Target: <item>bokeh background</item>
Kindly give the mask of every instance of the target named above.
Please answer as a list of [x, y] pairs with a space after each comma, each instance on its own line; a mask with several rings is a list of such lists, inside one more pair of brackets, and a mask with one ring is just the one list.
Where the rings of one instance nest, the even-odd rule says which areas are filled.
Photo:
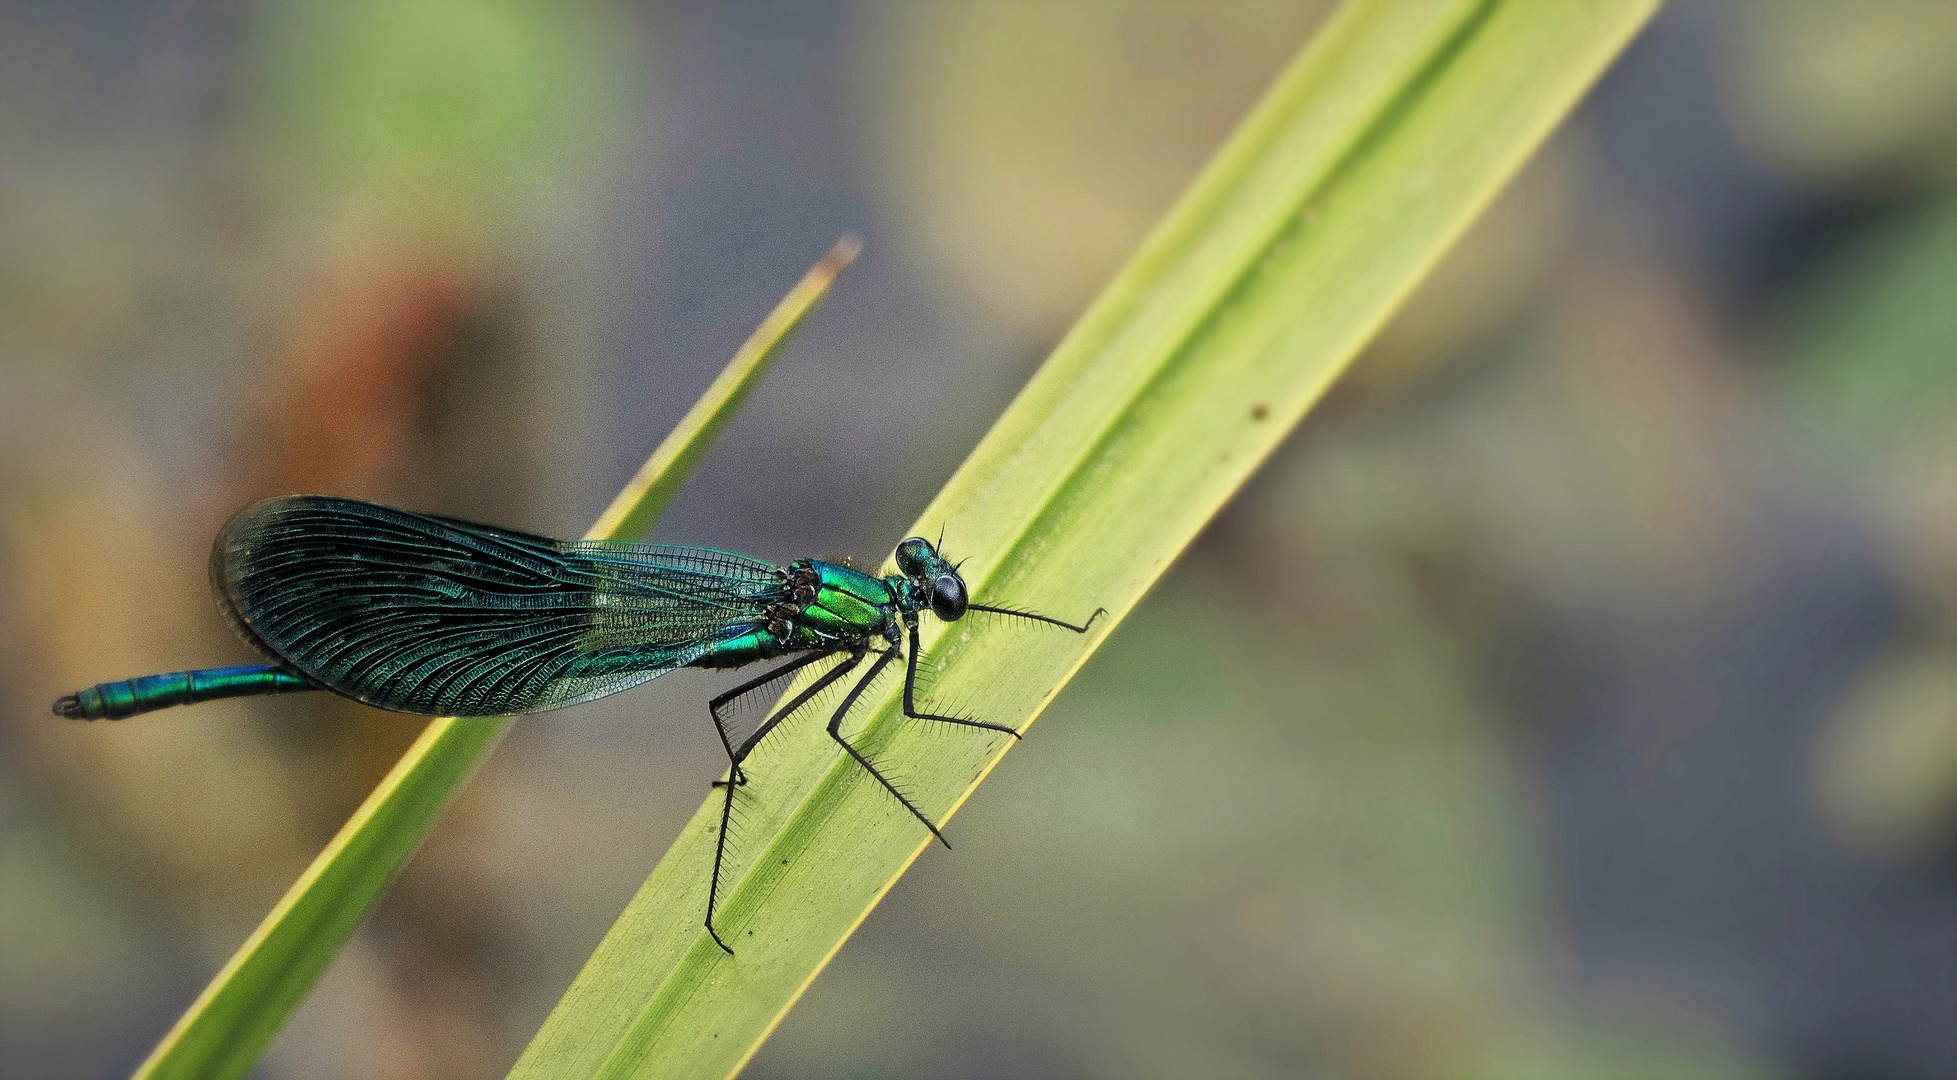
[[[748, 1071], [751, 1077], [1957, 1078], [1957, 4], [1677, 0], [1280, 453], [1110, 641], [953, 825], [957, 852], [929, 852], [824, 974]], [[207, 597], [205, 545], [232, 509], [273, 492], [345, 493], [557, 533], [580, 533], [792, 280], [844, 230], [869, 245], [655, 534], [785, 559], [809, 553], [878, 559], [1328, 8], [1324, 3], [645, 4], [519, 0], [75, 2], [0, 5], [0, 1075], [115, 1077], [145, 1053], [419, 729], [418, 721], [308, 697], [216, 704], [114, 726], [56, 722], [47, 702], [95, 680], [245, 659]], [[519, 724], [264, 1060], [265, 1078], [500, 1077], [722, 766], [702, 705], [718, 684], [702, 674]]]

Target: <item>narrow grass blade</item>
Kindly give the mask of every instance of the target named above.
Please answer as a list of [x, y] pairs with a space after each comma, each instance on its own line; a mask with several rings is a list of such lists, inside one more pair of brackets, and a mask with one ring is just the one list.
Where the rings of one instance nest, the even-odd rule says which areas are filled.
[[[1297, 422], [1365, 342], [1653, 12], [1657, 0], [1361, 0], [1344, 8], [1286, 73], [1056, 351], [918, 522], [917, 532], [943, 539], [979, 599], [1082, 620], [1098, 607], [1110, 611], [1086, 637], [977, 614], [945, 627], [927, 619], [931, 702], [1022, 729]], [[737, 1072], [836, 950], [926, 845], [928, 834], [821, 733], [818, 718], [771, 739], [750, 760], [718, 924], [738, 953], [729, 958], [701, 930], [720, 807], [710, 798], [637, 893], [514, 1068], [522, 1080], [721, 1077]], [[844, 731], [891, 768], [921, 807], [942, 821], [957, 810], [1012, 742], [900, 717], [894, 676], [867, 693]]]
[[[210, 1080], [245, 1076], [377, 899], [405, 865], [453, 794], [469, 779], [511, 726], [511, 719], [435, 719], [142, 1064], [135, 1076], [160, 1080]], [[633, 538], [651, 524], [800, 323], [858, 251], [856, 239], [847, 236], [805, 275], [740, 349], [732, 361], [586, 535], [590, 539]]]
[[743, 345], [715, 381], [635, 475], [593, 527], [589, 537], [631, 538], [643, 535], [675, 497], [691, 471], [770, 366], [794, 327], [822, 299], [838, 274], [860, 254], [860, 239], [847, 234], [797, 283]]

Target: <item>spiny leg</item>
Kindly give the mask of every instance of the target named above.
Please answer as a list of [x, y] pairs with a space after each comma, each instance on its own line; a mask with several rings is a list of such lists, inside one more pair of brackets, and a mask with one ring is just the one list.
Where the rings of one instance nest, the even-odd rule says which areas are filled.
[[1049, 616], [1005, 607], [973, 603], [967, 605], [967, 611], [978, 611], [1035, 621], [1063, 628], [1079, 634], [1085, 634], [1101, 616], [1107, 613], [1105, 608], [1098, 608], [1084, 624], [1074, 624]]
[[[914, 719], [924, 719], [1002, 732], [1012, 735], [1017, 740], [1023, 736], [1019, 731], [1008, 726], [965, 718], [919, 711], [915, 704], [915, 688], [921, 651], [918, 625], [914, 622], [908, 626], [909, 653], [906, 677], [903, 694], [903, 710], [906, 717]], [[967, 610], [980, 611], [1025, 619], [1060, 627], [1079, 634], [1086, 634], [1100, 616], [1106, 614], [1106, 608], [1098, 608], [1084, 624], [1074, 624], [1052, 617], [1008, 608], [970, 603]]]
[[[709, 703], [710, 716], [730, 761], [730, 780], [737, 784], [746, 782], [739, 767], [747, 753], [738, 751], [729, 738], [726, 723], [719, 713], [722, 707], [784, 676], [832, 655], [828, 652], [815, 652], [770, 670], [755, 678], [742, 683], [715, 697]], [[750, 748], [771, 725], [772, 721], [762, 726], [743, 746]], [[723, 786], [723, 781], [715, 781], [713, 787]]]
[[835, 653], [817, 653], [775, 669], [717, 697], [709, 704], [710, 713], [730, 756], [730, 775], [727, 781], [714, 781], [713, 786], [725, 789], [720, 827], [717, 837], [705, 926], [715, 943], [731, 956], [734, 952], [719, 935], [712, 922], [717, 905], [717, 896], [731, 818], [734, 788], [745, 783], [745, 776], [740, 767], [755, 746], [785, 718], [800, 708], [858, 664], [865, 654], [860, 650], [822, 676], [768, 718], [738, 747], [732, 746], [718, 712], [721, 706], [778, 678]]
[[1001, 732], [1011, 735], [1016, 739], [1021, 738], [1021, 734], [1013, 728], [1004, 725], [953, 716], [921, 712], [916, 709], [914, 698], [920, 652], [919, 631], [917, 624], [913, 623], [908, 627], [909, 653], [903, 695], [903, 711], [906, 718], [923, 719]]
[[840, 745], [895, 798], [925, 826], [948, 849], [949, 845], [936, 825], [875, 766], [872, 761], [844, 738], [840, 732], [840, 724], [857, 699], [877, 676], [896, 656], [896, 652], [885, 652], [854, 685], [832, 717], [827, 729], [829, 736]]
[[[832, 685], [861, 661], [869, 650], [860, 646], [850, 658], [824, 674], [790, 701], [779, 709], [753, 732], [735, 751], [737, 761], [744, 762], [758, 744], [782, 721], [808, 703]], [[830, 657], [836, 653], [821, 654]], [[884, 650], [873, 650], [880, 653]]]

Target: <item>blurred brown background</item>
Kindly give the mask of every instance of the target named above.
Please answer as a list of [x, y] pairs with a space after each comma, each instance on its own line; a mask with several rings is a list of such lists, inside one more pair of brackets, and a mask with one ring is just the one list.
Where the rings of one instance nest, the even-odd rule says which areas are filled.
[[[750, 1077], [1957, 1078], [1957, 301], [1957, 4], [1677, 0], [1292, 441], [1105, 648], [952, 827], [957, 853], [931, 852], [850, 943], [750, 1069]], [[797, 274], [844, 230], [869, 245], [656, 534], [783, 559], [813, 553], [880, 559], [1082, 307], [1316, 24], [1325, 4], [550, 4], [532, 0], [85, 2], [0, 5], [0, 985], [0, 1075], [115, 1077], [138, 1061], [419, 729], [419, 721], [304, 697], [209, 705], [115, 726], [56, 722], [51, 699], [100, 679], [243, 660], [205, 593], [205, 545], [236, 506], [277, 491], [346, 493], [562, 534], [579, 533]], [[702, 708], [716, 681], [695, 674], [519, 725], [264, 1061], [266, 1078], [499, 1077], [722, 766]]]

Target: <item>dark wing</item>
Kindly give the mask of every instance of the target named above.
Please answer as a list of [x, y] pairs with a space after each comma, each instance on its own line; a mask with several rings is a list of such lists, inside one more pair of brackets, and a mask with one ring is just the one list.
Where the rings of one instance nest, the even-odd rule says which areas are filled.
[[342, 498], [294, 495], [260, 502], [241, 511], [219, 534], [211, 557], [214, 589], [243, 635], [277, 659], [337, 692], [380, 708], [430, 715], [490, 716], [550, 709], [613, 693], [692, 662], [716, 642], [763, 625], [769, 605], [786, 597], [783, 574], [771, 564], [712, 550], [612, 542], [565, 542]]

